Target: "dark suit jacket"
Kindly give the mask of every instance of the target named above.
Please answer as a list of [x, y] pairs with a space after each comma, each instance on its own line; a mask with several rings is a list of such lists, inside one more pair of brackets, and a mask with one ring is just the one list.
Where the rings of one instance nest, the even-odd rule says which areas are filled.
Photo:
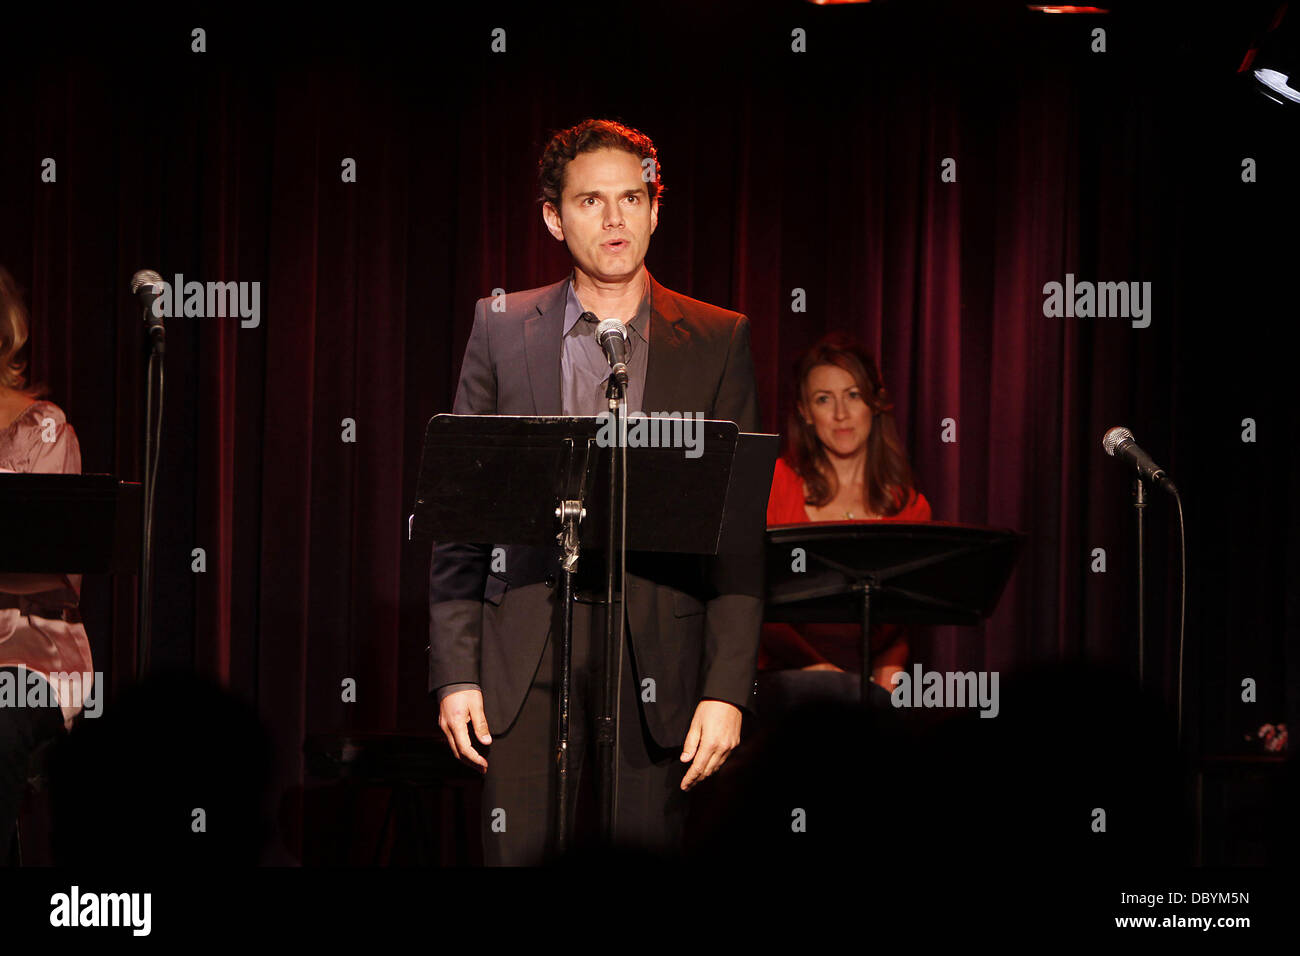
[[[714, 698], [745, 707], [750, 697], [762, 620], [764, 526], [754, 527], [751, 553], [705, 557], [629, 552], [627, 556], [628, 624], [637, 679], [654, 678], [656, 701], [642, 703], [648, 726], [660, 747], [681, 745], [699, 699]], [[475, 682], [481, 686], [490, 731], [504, 733], [517, 717], [543, 651], [558, 594], [559, 548], [507, 547], [504, 573], [489, 573], [491, 545], [435, 544], [430, 569], [430, 692], [450, 683]], [[706, 419], [734, 421], [742, 432], [758, 432], [759, 422], [747, 317], [669, 291], [654, 279], [643, 411], [703, 412]], [[492, 312], [490, 298], [479, 299], [454, 401], [455, 414], [562, 415], [561, 353], [568, 278], [556, 284], [507, 296], [504, 312]]]

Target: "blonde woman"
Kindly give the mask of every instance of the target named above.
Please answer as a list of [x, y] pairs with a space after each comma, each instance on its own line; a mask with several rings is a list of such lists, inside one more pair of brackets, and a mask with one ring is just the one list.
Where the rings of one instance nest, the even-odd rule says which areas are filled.
[[[80, 574], [0, 572], [0, 866], [10, 863], [12, 839], [31, 752], [70, 727], [91, 688], [84, 682], [60, 679], [60, 674], [93, 674], [90, 646], [77, 611], [81, 581]], [[0, 503], [6, 473], [80, 473], [80, 451], [76, 433], [57, 404], [42, 398], [45, 389], [28, 387], [25, 360], [19, 356], [28, 340], [28, 315], [13, 277], [0, 266]]]

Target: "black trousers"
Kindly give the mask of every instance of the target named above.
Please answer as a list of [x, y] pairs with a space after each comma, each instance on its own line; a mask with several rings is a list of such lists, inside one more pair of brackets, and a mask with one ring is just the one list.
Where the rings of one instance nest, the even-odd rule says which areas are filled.
[[[30, 758], [34, 750], [42, 744], [59, 736], [63, 730], [63, 717], [59, 706], [0, 706], [0, 866], [9, 865], [12, 851], [12, 842], [26, 784]], [[15, 667], [5, 667], [0, 670], [11, 678], [20, 695], [25, 699], [28, 673]], [[47, 700], [53, 700], [53, 693], [48, 693]]]
[[[555, 754], [558, 726], [559, 655], [560, 625], [558, 611], [536, 674], [516, 722], [502, 735], [493, 731], [493, 743], [484, 750], [489, 767], [484, 778], [482, 825], [484, 860], [487, 865], [536, 865], [551, 860], [556, 815], [553, 796], [558, 775]], [[687, 796], [679, 787], [689, 765], [680, 761], [681, 746], [664, 749], [655, 744], [646, 727], [642, 709], [655, 703], [641, 701], [641, 689], [635, 681], [631, 648], [624, 625], [625, 645], [622, 680], [616, 845], [669, 858], [680, 855], [685, 831]], [[599, 805], [592, 797], [597, 770], [595, 758], [595, 722], [600, 709], [600, 679], [605, 627], [605, 605], [574, 602], [568, 790], [571, 845], [582, 847], [597, 833]], [[580, 796], [583, 814], [578, 820]]]

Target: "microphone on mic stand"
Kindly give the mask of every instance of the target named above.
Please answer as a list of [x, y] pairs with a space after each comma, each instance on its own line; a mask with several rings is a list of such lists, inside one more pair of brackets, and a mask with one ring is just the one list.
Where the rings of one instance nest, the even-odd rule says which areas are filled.
[[1177, 489], [1164, 471], [1137, 445], [1131, 432], [1126, 427], [1118, 426], [1107, 431], [1103, 439], [1103, 447], [1107, 454], [1127, 461], [1136, 468], [1140, 477], [1173, 495], [1177, 496]]
[[[601, 683], [602, 692], [601, 727], [597, 737], [601, 830], [606, 840], [612, 842], [618, 814], [619, 717], [622, 707], [625, 614], [615, 614], [615, 595], [626, 594], [627, 450], [624, 420], [614, 444], [610, 447], [609, 498], [610, 507], [606, 551], [605, 659]], [[625, 413], [628, 370], [629, 339], [624, 323], [615, 317], [599, 321], [594, 333], [612, 370], [606, 393], [611, 415]], [[595, 315], [584, 311], [582, 319], [595, 322]]]
[[150, 665], [154, 586], [153, 577], [153, 521], [156, 497], [156, 484], [161, 442], [161, 425], [163, 406], [165, 334], [163, 319], [156, 309], [160, 297], [165, 294], [166, 287], [160, 275], [152, 270], [139, 270], [132, 278], [130, 289], [143, 309], [148, 347], [148, 357], [145, 373], [144, 430], [142, 446], [141, 563], [138, 579], [138, 595], [136, 669], [137, 680], [144, 680]]
[[1137, 470], [1140, 480], [1134, 484], [1133, 498], [1137, 519], [1137, 630], [1139, 687], [1144, 685], [1145, 631], [1144, 538], [1143, 515], [1146, 505], [1143, 481], [1156, 485], [1174, 497], [1178, 516], [1181, 564], [1178, 643], [1177, 706], [1177, 741], [1181, 749], [1183, 738], [1183, 698], [1187, 573], [1186, 538], [1181, 498], [1176, 487], [1164, 471], [1135, 441], [1131, 432], [1123, 426], [1116, 426], [1106, 432], [1103, 439], [1103, 447], [1107, 454], [1125, 460]]
[[[610, 318], [599, 322], [594, 333], [604, 352], [619, 385], [625, 387], [628, 382], [628, 370], [626, 365], [629, 349], [628, 335], [624, 323], [617, 318]], [[589, 321], [594, 320], [595, 316], [587, 311], [582, 317]]]
[[165, 291], [165, 285], [160, 275], [152, 270], [140, 270], [132, 277], [131, 290], [144, 310], [144, 318], [146, 325], [146, 333], [153, 349], [160, 353], [165, 350], [165, 332], [162, 317], [156, 314], [154, 304]]

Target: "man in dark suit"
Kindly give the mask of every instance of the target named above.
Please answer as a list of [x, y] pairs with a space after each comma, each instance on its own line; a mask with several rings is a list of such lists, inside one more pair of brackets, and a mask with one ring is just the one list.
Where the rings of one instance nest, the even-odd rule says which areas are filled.
[[[583, 313], [625, 321], [630, 339], [628, 411], [674, 411], [736, 422], [743, 433], [760, 430], [747, 318], [676, 293], [655, 282], [643, 265], [661, 194], [657, 156], [648, 136], [614, 122], [588, 120], [551, 138], [540, 163], [544, 222], [554, 238], [566, 243], [575, 264], [572, 276], [550, 286], [478, 302], [453, 408], [456, 414], [597, 415], [603, 411], [608, 364]], [[750, 697], [762, 618], [762, 524], [745, 537], [750, 553], [701, 557], [628, 552], [625, 645], [631, 662], [623, 675], [618, 778], [618, 840], [668, 854], [680, 849], [685, 817], [685, 792], [717, 770], [740, 740], [742, 710]], [[487, 863], [540, 863], [551, 833], [557, 674], [559, 548], [442, 544], [435, 545], [430, 572], [430, 691], [439, 697], [439, 724], [455, 756], [484, 772], [483, 831]], [[598, 704], [604, 621], [602, 556], [583, 553], [575, 605], [569, 778], [575, 790]]]

